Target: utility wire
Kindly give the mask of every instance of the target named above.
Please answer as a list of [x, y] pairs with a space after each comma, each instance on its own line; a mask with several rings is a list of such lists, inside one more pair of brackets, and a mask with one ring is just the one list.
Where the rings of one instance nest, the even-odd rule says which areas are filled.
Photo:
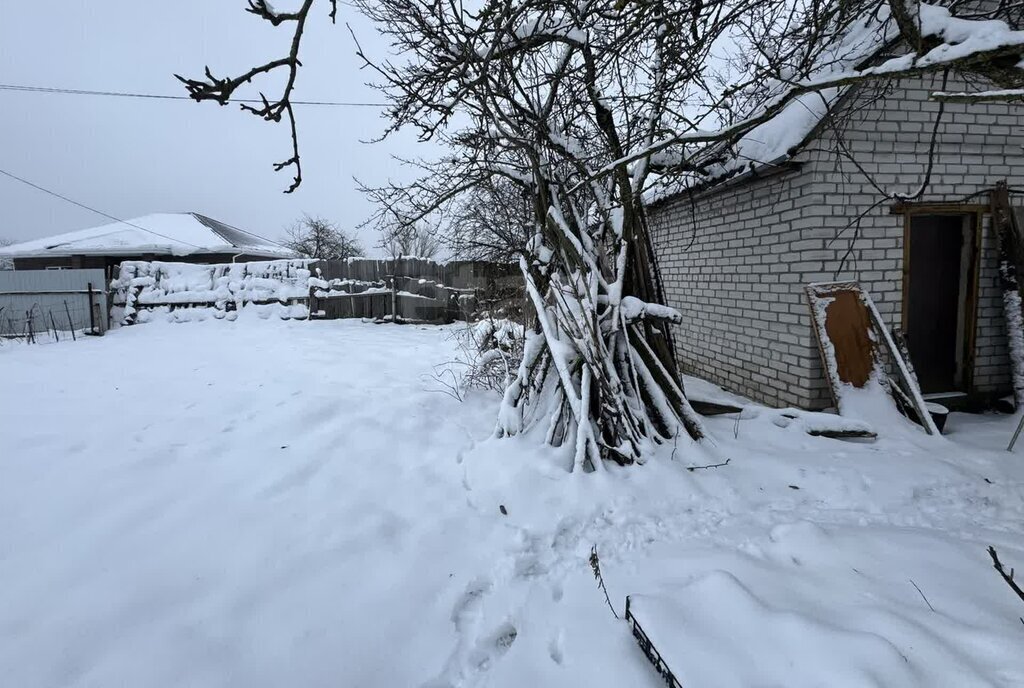
[[203, 250], [203, 247], [181, 239], [174, 238], [124, 220], [69, 198], [54, 191], [45, 188], [7, 171], [0, 169], [1, 174], [50, 195], [74, 205], [112, 220], [116, 222], [125, 224], [176, 243], [186, 244], [195, 248]]
[[[180, 95], [153, 94], [113, 91], [103, 91], [59, 88], [5, 84], [0, 84], [0, 90], [21, 92], [114, 97], [168, 100], [193, 100], [190, 96]], [[295, 105], [354, 107], [387, 107], [386, 103], [335, 101], [297, 101], [290, 101]], [[229, 102], [242, 103], [263, 104], [263, 100], [249, 99], [233, 99]]]

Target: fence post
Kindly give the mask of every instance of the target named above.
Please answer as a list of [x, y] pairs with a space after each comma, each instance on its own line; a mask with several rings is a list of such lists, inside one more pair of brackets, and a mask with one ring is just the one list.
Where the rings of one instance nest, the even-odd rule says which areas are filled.
[[96, 334], [95, 320], [94, 305], [93, 286], [90, 281], [88, 284], [88, 293], [90, 324], [90, 331], [92, 334]]
[[77, 339], [75, 332], [74, 324], [71, 316], [68, 304], [65, 298], [64, 303], [69, 325], [72, 335], [74, 341], [78, 340]]

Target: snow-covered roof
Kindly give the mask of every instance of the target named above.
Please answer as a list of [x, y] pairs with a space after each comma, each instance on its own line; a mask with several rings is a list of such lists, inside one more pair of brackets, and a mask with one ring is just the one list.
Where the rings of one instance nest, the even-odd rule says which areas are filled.
[[[887, 74], [897, 74], [914, 65], [922, 68], [979, 52], [1009, 46], [1024, 46], [1024, 33], [999, 20], [969, 20], [954, 16], [948, 7], [922, 2], [919, 7], [919, 28], [922, 35], [941, 39], [939, 44], [920, 57], [911, 52], [879, 61], [882, 53], [899, 42], [899, 28], [890, 16], [889, 6], [885, 3], [855, 23], [820, 54], [811, 68], [783, 74], [749, 110], [742, 119], [754, 119], [793, 94], [795, 88], [827, 86], [795, 97], [770, 118], [731, 142], [716, 143], [696, 152], [688, 151], [691, 162], [703, 163], [705, 173], [658, 183], [644, 196], [650, 202], [662, 201], [688, 190], [717, 183], [744, 174], [781, 165], [811, 139], [829, 111], [844, 94], [858, 87], [833, 85], [858, 74], [883, 77]], [[666, 163], [673, 164], [672, 153], [665, 150]]]
[[[716, 177], [759, 166], [776, 163], [786, 158], [807, 139], [846, 89], [828, 88], [819, 92], [809, 93], [797, 97], [768, 121], [752, 129], [733, 145], [731, 158], [711, 167], [709, 176]], [[888, 21], [888, 6], [883, 6], [877, 13], [859, 22], [834, 45], [818, 56], [817, 67], [800, 80], [806, 82], [824, 82], [843, 75], [873, 57], [899, 35], [895, 22]], [[791, 87], [784, 81], [776, 85], [767, 101], [760, 107], [765, 108], [786, 95]]]
[[[788, 159], [810, 138], [829, 110], [849, 88], [834, 87], [798, 96], [782, 108], [774, 117], [750, 130], [732, 143], [724, 142], [711, 145], [696, 155], [697, 162], [703, 160], [706, 173], [669, 181], [646, 196], [649, 202], [665, 200], [687, 189], [714, 184], [744, 173], [780, 165]], [[898, 27], [889, 18], [888, 6], [882, 6], [876, 12], [856, 23], [830, 47], [818, 56], [817, 65], [805, 74], [782, 75], [784, 79], [776, 83], [762, 100], [747, 113], [746, 118], [755, 116], [786, 96], [793, 87], [788, 78], [801, 82], [826, 82], [849, 72], [874, 57], [898, 37]]]
[[171, 255], [178, 256], [212, 253], [243, 253], [259, 257], [278, 258], [294, 257], [294, 253], [280, 244], [197, 213], [161, 213], [24, 242], [0, 248], [0, 254], [15, 257], [87, 255], [137, 256], [143, 254]]

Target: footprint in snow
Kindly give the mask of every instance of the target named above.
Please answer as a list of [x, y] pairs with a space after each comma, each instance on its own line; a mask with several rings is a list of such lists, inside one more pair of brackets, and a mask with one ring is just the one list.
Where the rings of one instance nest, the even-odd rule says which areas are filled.
[[483, 620], [482, 607], [483, 598], [491, 589], [493, 584], [488, 578], [479, 578], [468, 585], [453, 607], [451, 617], [460, 638], [444, 668], [437, 677], [423, 684], [421, 688], [449, 688], [476, 684], [474, 678], [490, 669], [512, 646], [518, 635], [518, 629], [507, 620], [488, 633], [478, 633]]
[[563, 647], [564, 643], [564, 631], [559, 629], [559, 632], [553, 637], [549, 643], [549, 656], [555, 664], [561, 665], [563, 661], [564, 651]]
[[479, 608], [483, 597], [492, 587], [491, 581], [485, 578], [478, 578], [470, 583], [453, 608], [451, 618], [457, 631], [461, 633], [466, 631], [471, 622], [480, 617]]
[[511, 648], [518, 635], [517, 629], [509, 622], [505, 622], [496, 629], [479, 640], [476, 647], [470, 653], [468, 658], [470, 665], [478, 671], [486, 671]]

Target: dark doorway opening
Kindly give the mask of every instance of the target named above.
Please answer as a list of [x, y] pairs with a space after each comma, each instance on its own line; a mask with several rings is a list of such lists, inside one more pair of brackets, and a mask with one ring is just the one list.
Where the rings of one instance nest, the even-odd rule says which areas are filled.
[[911, 214], [905, 239], [907, 243], [904, 288], [905, 299], [904, 324], [911, 359], [923, 393], [933, 394], [969, 391], [970, 335], [973, 331], [972, 293], [976, 216], [972, 214]]

